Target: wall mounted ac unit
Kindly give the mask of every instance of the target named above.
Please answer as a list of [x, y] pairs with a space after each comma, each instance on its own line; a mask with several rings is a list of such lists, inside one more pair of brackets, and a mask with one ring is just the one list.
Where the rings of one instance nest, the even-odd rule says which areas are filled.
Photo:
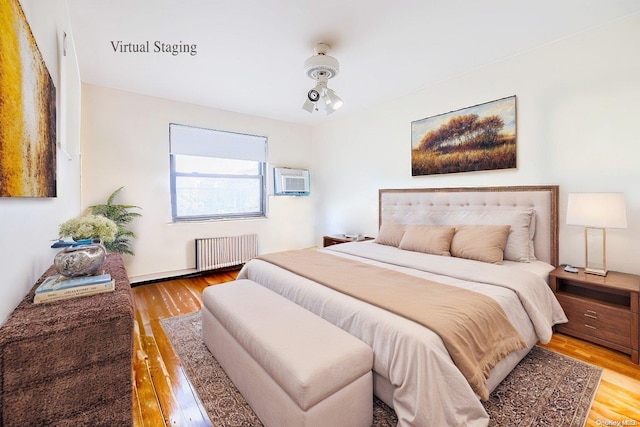
[[276, 167], [274, 170], [274, 195], [294, 195], [298, 196], [309, 195], [310, 188], [309, 177], [309, 171], [305, 169], [297, 169], [280, 167]]

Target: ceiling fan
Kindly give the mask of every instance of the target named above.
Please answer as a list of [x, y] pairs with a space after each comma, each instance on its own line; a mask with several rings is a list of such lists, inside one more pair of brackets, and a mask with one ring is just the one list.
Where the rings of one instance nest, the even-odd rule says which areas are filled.
[[306, 59], [304, 65], [305, 71], [308, 77], [316, 80], [316, 85], [308, 91], [306, 100], [302, 107], [306, 111], [312, 113], [319, 110], [319, 106], [323, 107], [327, 115], [332, 113], [343, 105], [342, 99], [331, 89], [327, 87], [328, 80], [337, 75], [339, 71], [339, 63], [337, 59], [327, 54], [330, 48], [327, 44], [321, 43], [317, 43], [314, 49], [316, 54]]

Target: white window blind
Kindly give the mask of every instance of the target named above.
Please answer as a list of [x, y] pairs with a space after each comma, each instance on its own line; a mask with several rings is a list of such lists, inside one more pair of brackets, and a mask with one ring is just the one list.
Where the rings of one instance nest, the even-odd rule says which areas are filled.
[[266, 162], [266, 137], [200, 128], [176, 124], [170, 124], [170, 146], [171, 154], [200, 156], [242, 160], [248, 160], [260, 162]]

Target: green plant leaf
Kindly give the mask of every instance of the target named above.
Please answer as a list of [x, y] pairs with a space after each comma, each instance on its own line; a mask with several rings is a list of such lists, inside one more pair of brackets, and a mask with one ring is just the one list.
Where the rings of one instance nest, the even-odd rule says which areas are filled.
[[101, 215], [111, 220], [116, 223], [118, 229], [114, 241], [104, 245], [109, 251], [134, 255], [130, 245], [130, 239], [135, 238], [135, 233], [124, 226], [130, 223], [135, 219], [143, 215], [138, 212], [132, 212], [131, 209], [142, 209], [138, 206], [130, 205], [114, 204], [114, 200], [119, 193], [124, 189], [124, 185], [114, 191], [109, 197], [105, 204], [99, 204], [91, 206], [88, 209], [91, 214], [97, 215]]

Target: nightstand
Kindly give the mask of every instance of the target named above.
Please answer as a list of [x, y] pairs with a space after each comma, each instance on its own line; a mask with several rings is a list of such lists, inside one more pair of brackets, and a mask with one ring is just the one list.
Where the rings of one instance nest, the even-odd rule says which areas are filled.
[[639, 364], [640, 316], [640, 276], [610, 271], [605, 277], [585, 273], [581, 267], [578, 273], [568, 273], [560, 266], [550, 273], [549, 284], [569, 319], [568, 323], [556, 325], [556, 331], [598, 344], [630, 355], [634, 363]]
[[358, 241], [373, 240], [374, 237], [363, 236], [359, 239], [347, 238], [343, 233], [338, 235], [327, 235], [323, 236], [323, 247], [325, 247], [337, 244], [349, 242]]

